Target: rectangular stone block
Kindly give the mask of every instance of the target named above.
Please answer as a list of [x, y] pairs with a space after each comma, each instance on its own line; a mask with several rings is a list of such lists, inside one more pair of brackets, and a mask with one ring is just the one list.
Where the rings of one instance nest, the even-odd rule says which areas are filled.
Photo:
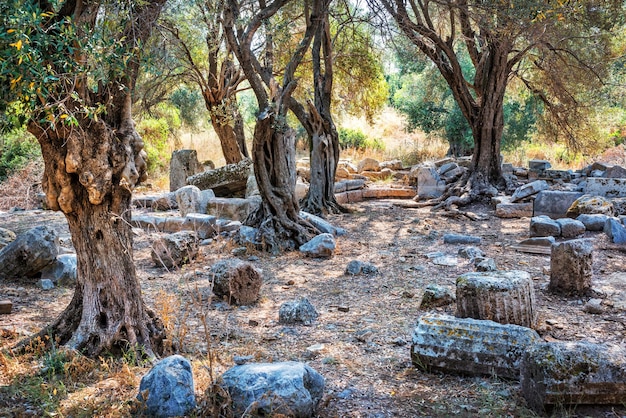
[[531, 217], [533, 214], [533, 202], [528, 202], [526, 203], [501, 203], [496, 205], [496, 209], [495, 213], [497, 217], [504, 218], [512, 218]]
[[347, 198], [349, 203], [353, 203], [360, 202], [363, 200], [363, 191], [361, 190], [354, 190], [346, 192]]
[[541, 343], [533, 345], [524, 353], [521, 364], [521, 383], [522, 393], [531, 408], [542, 413], [548, 405], [609, 404], [624, 404], [626, 400], [626, 349], [616, 345], [595, 344], [584, 342], [559, 342], [557, 343]]
[[411, 351], [412, 363], [421, 369], [473, 375], [489, 375], [519, 380], [521, 358], [527, 347], [542, 340], [533, 329], [510, 324], [504, 325], [491, 321], [466, 318], [461, 319], [446, 315], [429, 314], [421, 316], [413, 333], [413, 342]]
[[350, 203], [348, 199], [348, 197], [347, 192], [343, 192], [339, 193], [335, 193], [335, 198], [337, 202], [337, 203], [342, 204]]
[[611, 178], [589, 177], [586, 181], [585, 193], [609, 198], [618, 197], [626, 197], [626, 178]]
[[12, 302], [9, 300], [0, 300], [0, 314], [10, 314], [12, 311]]
[[397, 198], [412, 198], [416, 196], [416, 191], [412, 188], [395, 188], [387, 187], [385, 188], [371, 188], [363, 189], [363, 198], [368, 199], [372, 198], [376, 199]]
[[557, 219], [566, 217], [566, 213], [569, 208], [576, 199], [577, 199], [584, 194], [581, 192], [555, 191], [549, 190], [544, 190], [538, 193], [533, 203], [533, 216], [539, 216], [543, 215], [548, 216], [553, 219]]

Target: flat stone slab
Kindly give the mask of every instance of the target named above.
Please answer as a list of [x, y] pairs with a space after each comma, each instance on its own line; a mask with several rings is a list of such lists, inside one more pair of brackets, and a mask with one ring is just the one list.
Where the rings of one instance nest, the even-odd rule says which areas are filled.
[[588, 177], [586, 183], [585, 192], [586, 194], [597, 195], [610, 198], [615, 197], [626, 197], [626, 178], [608, 178]]
[[533, 216], [533, 202], [519, 203], [510, 203], [504, 202], [496, 205], [495, 215], [500, 218], [516, 218], [529, 217]]
[[546, 190], [550, 187], [545, 180], [537, 180], [526, 184], [516, 189], [511, 198], [511, 202], [515, 203], [529, 197], [534, 195], [544, 190]]

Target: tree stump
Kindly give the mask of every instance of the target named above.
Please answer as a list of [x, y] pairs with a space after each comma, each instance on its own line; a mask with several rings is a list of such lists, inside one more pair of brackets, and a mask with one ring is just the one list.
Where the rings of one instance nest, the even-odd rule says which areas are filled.
[[536, 321], [535, 300], [533, 284], [529, 273], [522, 271], [511, 271], [477, 272], [472, 272], [461, 275], [456, 281], [457, 317], [490, 320], [503, 324], [513, 324], [532, 328]]
[[57, 234], [52, 228], [45, 226], [40, 226], [34, 228], [19, 236], [0, 251], [0, 278], [9, 278], [30, 277], [35, 275], [56, 259], [58, 252]]
[[253, 303], [257, 300], [262, 283], [262, 276], [259, 270], [247, 262], [237, 259], [226, 259], [218, 262], [211, 267], [210, 271], [213, 281], [213, 291], [217, 296], [225, 298], [229, 304], [246, 305]]
[[577, 239], [553, 244], [551, 248], [551, 265], [549, 289], [554, 292], [569, 295], [576, 295], [581, 296], [586, 294], [591, 290], [592, 268], [592, 252], [593, 248], [591, 240], [587, 239]]

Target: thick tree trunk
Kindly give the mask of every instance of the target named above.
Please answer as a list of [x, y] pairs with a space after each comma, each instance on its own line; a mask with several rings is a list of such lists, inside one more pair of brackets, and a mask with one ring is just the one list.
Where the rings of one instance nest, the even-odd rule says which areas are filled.
[[[136, 133], [130, 120], [122, 117], [120, 127], [116, 132], [102, 122], [87, 121], [78, 129], [70, 129], [60, 125], [54, 130], [42, 128], [35, 123], [29, 124], [29, 130], [39, 139], [45, 163], [43, 185], [49, 208], [63, 211], [66, 216], [77, 255], [78, 278], [74, 296], [70, 304], [55, 322], [40, 332], [40, 336], [51, 335], [61, 343], [94, 358], [104, 352], [114, 352], [121, 350], [136, 350], [139, 358], [152, 358], [163, 353], [164, 328], [160, 320], [145, 306], [134, 267], [130, 218], [131, 188], [141, 174], [136, 170], [143, 165], [141, 150], [143, 143]], [[127, 117], [130, 108], [128, 102]]]
[[296, 249], [311, 238], [316, 229], [299, 216], [299, 207], [295, 194], [296, 173], [295, 162], [295, 134], [291, 128], [276, 129], [277, 119], [273, 114], [258, 119], [255, 128], [253, 145], [252, 149], [255, 175], [262, 200], [262, 204], [257, 212], [250, 215], [245, 223], [259, 228], [258, 239], [263, 243], [267, 250], [275, 253], [280, 251]]

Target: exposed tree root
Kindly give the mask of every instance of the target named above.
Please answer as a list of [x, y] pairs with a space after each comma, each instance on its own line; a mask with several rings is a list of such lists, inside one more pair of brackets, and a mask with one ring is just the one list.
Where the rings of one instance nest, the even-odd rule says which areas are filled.
[[442, 209], [449, 212], [458, 211], [459, 207], [467, 206], [472, 203], [490, 198], [498, 194], [498, 189], [479, 174], [476, 173], [463, 176], [456, 182], [449, 185], [444, 193], [439, 197], [422, 202], [418, 202], [418, 207], [433, 207], [432, 211]]

